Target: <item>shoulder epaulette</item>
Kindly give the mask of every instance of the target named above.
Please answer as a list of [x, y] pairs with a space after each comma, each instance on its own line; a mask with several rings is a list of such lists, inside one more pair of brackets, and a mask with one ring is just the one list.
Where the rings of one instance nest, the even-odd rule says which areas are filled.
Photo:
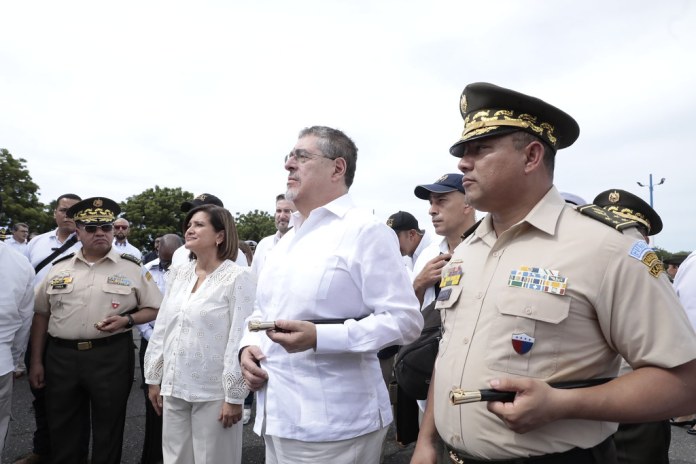
[[628, 219], [610, 211], [608, 211], [599, 206], [592, 204], [582, 206], [578, 206], [577, 209], [580, 213], [598, 221], [611, 227], [618, 231], [622, 231], [629, 228], [641, 226], [637, 221]]
[[124, 253], [120, 255], [121, 258], [132, 262], [138, 265], [142, 265], [142, 261], [136, 257], [132, 255], [127, 253]]
[[53, 265], [67, 259], [72, 258], [75, 254], [74, 252], [61, 257], [60, 257], [52, 262], [52, 266]]
[[461, 235], [461, 240], [463, 241], [471, 235], [478, 227], [481, 223], [483, 219], [481, 219], [478, 221]]

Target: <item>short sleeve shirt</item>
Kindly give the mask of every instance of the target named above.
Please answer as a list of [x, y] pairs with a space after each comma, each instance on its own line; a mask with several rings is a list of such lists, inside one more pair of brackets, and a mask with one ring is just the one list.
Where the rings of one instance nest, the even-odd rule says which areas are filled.
[[456, 406], [450, 405], [449, 394], [453, 386], [471, 390], [488, 388], [490, 379], [502, 377], [528, 377], [551, 382], [589, 379], [616, 376], [622, 355], [634, 369], [649, 365], [666, 368], [678, 366], [696, 358], [696, 339], [666, 275], [655, 261], [657, 257], [634, 229], [621, 233], [567, 206], [553, 187], [524, 219], [496, 238], [490, 216], [486, 217], [476, 231], [459, 246], [443, 272], [443, 284], [436, 307], [441, 310], [444, 332], [436, 364], [434, 404], [436, 427], [445, 442], [466, 456], [482, 459], [507, 459], [561, 452], [574, 447], [589, 448], [601, 442], [616, 430], [615, 423], [584, 420], [564, 420], [551, 423], [525, 434], [516, 434], [486, 408], [483, 402]]
[[146, 307], [159, 309], [162, 296], [150, 274], [139, 264], [121, 257], [112, 247], [107, 255], [92, 265], [85, 260], [81, 249], [75, 255], [54, 263], [44, 280], [36, 287], [35, 312], [49, 316], [48, 333], [54, 337], [75, 340], [85, 340], [109, 337], [113, 334], [98, 331], [94, 325], [107, 317]]

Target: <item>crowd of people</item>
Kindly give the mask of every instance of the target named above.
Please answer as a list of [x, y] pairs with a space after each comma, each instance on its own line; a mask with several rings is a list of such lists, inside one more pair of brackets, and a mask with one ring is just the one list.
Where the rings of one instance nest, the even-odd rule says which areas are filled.
[[[240, 241], [232, 215], [217, 196], [205, 193], [180, 205], [186, 215], [181, 234], [164, 234], [145, 258], [128, 241], [129, 223], [111, 198], [60, 195], [54, 212], [57, 228], [24, 244], [28, 226], [17, 223], [17, 243], [0, 243], [0, 272], [9, 289], [0, 299], [0, 437], [7, 433], [13, 378], [27, 370], [33, 394], [36, 428], [32, 452], [17, 463], [120, 463], [127, 402], [134, 375], [133, 329], [140, 332], [141, 375], [146, 405], [146, 428], [141, 463], [242, 463], [242, 425], [249, 420], [251, 403], [256, 400], [255, 432], [264, 438], [266, 463], [380, 463], [387, 430], [394, 421], [416, 441], [411, 463], [666, 463], [672, 425], [693, 425], [696, 411], [696, 290], [694, 253], [682, 262], [662, 263], [648, 239], [663, 228], [659, 214], [637, 196], [617, 188], [602, 192], [589, 204], [575, 195], [559, 192], [552, 180], [557, 151], [575, 143], [580, 127], [569, 114], [537, 98], [483, 82], [467, 85], [459, 101], [465, 130], [450, 150], [460, 171], [414, 187], [414, 196], [426, 201], [437, 239], [424, 232], [413, 215], [400, 210], [383, 223], [354, 203], [349, 191], [356, 173], [358, 147], [343, 131], [322, 126], [304, 128], [286, 158], [287, 192], [276, 197], [276, 233], [256, 243]], [[426, 400], [390, 395], [397, 382], [391, 374], [400, 349], [421, 337], [426, 313], [436, 315], [440, 327], [437, 357], [423, 368], [432, 370]]]

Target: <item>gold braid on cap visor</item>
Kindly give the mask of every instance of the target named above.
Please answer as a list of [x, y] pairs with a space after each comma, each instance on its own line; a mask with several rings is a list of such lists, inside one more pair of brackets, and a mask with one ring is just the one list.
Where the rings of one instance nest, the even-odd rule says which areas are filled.
[[466, 140], [472, 137], [484, 134], [503, 126], [516, 127], [522, 129], [529, 129], [541, 138], [547, 141], [554, 149], [557, 148], [558, 139], [553, 125], [547, 122], [543, 122], [537, 123], [537, 117], [524, 113], [517, 114], [512, 110], [481, 110], [474, 113], [470, 113], [464, 120], [464, 130], [460, 140]]
[[82, 210], [75, 214], [73, 218], [75, 221], [88, 223], [91, 222], [111, 222], [114, 220], [115, 216], [114, 212], [109, 209], [97, 208], [88, 208]]
[[618, 206], [608, 206], [604, 208], [620, 216], [628, 219], [633, 220], [647, 227], [648, 232], [652, 231], [650, 223], [646, 217], [642, 214], [631, 209], [627, 208], [622, 208]]

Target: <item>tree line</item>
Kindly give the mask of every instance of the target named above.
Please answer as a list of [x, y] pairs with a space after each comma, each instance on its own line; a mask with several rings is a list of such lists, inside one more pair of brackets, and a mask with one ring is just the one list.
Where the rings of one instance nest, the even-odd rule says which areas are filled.
[[[9, 235], [12, 225], [19, 223], [27, 223], [31, 232], [42, 233], [52, 230], [56, 227], [53, 214], [56, 205], [55, 198], [48, 204], [41, 203], [38, 196], [40, 188], [32, 179], [24, 159], [15, 157], [6, 149], [0, 149], [0, 196], [2, 200], [3, 212], [0, 216], [0, 229], [5, 229], [5, 233]], [[121, 216], [130, 221], [131, 227], [128, 241], [141, 250], [149, 250], [153, 248], [155, 238], [168, 233], [182, 234], [182, 227], [186, 214], [180, 210], [181, 203], [194, 197], [192, 193], [181, 188], [161, 187], [156, 185], [130, 197], [119, 203], [122, 210]], [[234, 213], [235, 219], [240, 240], [253, 240], [258, 242], [261, 238], [275, 233], [274, 217], [266, 211], [253, 210], [246, 213]]]

